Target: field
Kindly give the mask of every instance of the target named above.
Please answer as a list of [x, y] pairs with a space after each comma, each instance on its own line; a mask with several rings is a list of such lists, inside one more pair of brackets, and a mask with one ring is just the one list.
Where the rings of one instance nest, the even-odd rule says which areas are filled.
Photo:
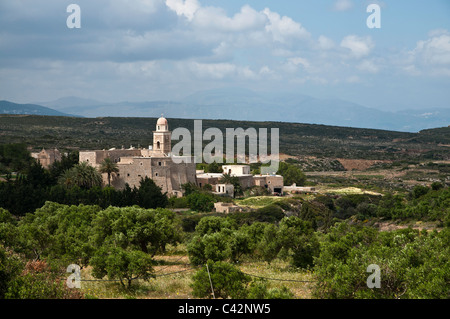
[[[189, 260], [184, 245], [170, 248], [166, 255], [155, 256], [158, 265], [154, 267], [155, 273], [155, 277], [148, 281], [140, 280], [136, 280], [130, 290], [122, 288], [117, 281], [99, 280], [91, 276], [91, 267], [81, 270], [81, 292], [85, 294], [87, 298], [113, 298], [136, 299], [193, 299], [192, 290], [190, 286], [192, 282], [191, 278], [193, 274], [199, 267], [189, 266]], [[255, 278], [263, 277], [268, 279], [270, 288], [284, 286], [290, 289], [293, 293], [296, 299], [311, 299], [311, 286], [314, 282], [311, 272], [305, 271], [294, 271], [287, 262], [280, 260], [275, 260], [270, 265], [261, 261], [244, 261], [238, 266], [241, 271]]]

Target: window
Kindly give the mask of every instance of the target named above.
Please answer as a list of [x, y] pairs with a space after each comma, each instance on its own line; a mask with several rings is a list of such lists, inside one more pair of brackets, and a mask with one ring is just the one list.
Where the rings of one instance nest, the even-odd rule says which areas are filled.
[[162, 162], [160, 160], [158, 163], [158, 166], [162, 166]]
[[131, 176], [129, 175], [131, 174], [127, 173], [127, 177]]
[[155, 173], [155, 176], [158, 177], [158, 173]]
[[159, 149], [160, 149], [160, 141], [157, 141], [156, 148]]

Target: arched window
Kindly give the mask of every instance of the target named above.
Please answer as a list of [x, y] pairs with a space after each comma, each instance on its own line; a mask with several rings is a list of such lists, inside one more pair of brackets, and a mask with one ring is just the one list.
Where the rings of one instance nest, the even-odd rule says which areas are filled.
[[161, 142], [157, 141], [156, 148], [159, 149], [160, 149], [160, 143]]

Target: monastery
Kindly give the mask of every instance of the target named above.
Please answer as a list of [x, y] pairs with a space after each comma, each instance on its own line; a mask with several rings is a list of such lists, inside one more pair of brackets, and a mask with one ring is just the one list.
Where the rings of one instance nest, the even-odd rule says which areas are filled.
[[[157, 120], [156, 129], [153, 133], [153, 145], [147, 149], [141, 148], [117, 149], [86, 151], [79, 151], [79, 162], [86, 162], [94, 167], [98, 168], [104, 159], [108, 157], [117, 164], [119, 172], [111, 175], [111, 186], [122, 190], [127, 183], [131, 188], [139, 186], [141, 178], [149, 177], [165, 192], [170, 196], [183, 196], [183, 191], [181, 186], [186, 183], [192, 183], [201, 187], [207, 184], [212, 185], [218, 194], [229, 195], [233, 192], [232, 185], [219, 184], [223, 174], [229, 174], [238, 177], [243, 189], [257, 185], [264, 187], [272, 193], [282, 193], [283, 185], [283, 177], [279, 175], [251, 175], [249, 165], [223, 165], [223, 173], [212, 174], [206, 174], [202, 171], [196, 171], [196, 164], [193, 156], [176, 156], [180, 158], [186, 157], [185, 161], [175, 163], [172, 159], [171, 134], [167, 119], [161, 117]], [[107, 174], [103, 174], [104, 183], [107, 184]]]
[[[118, 165], [119, 172], [111, 175], [111, 186], [119, 189], [123, 189], [127, 183], [131, 188], [138, 187], [142, 178], [148, 177], [154, 180], [155, 184], [161, 187], [163, 193], [167, 192], [169, 196], [182, 196], [182, 185], [186, 183], [196, 183], [196, 165], [192, 157], [190, 160], [183, 163], [174, 163], [171, 156], [171, 134], [167, 119], [162, 117], [157, 120], [156, 129], [153, 133], [153, 145], [146, 149], [136, 149], [132, 147], [128, 149], [119, 149], [84, 151], [80, 151], [79, 156], [79, 161], [88, 163], [94, 167], [98, 168], [104, 159], [108, 157]], [[103, 174], [103, 179], [107, 184], [107, 174]]]
[[54, 149], [47, 150], [42, 148], [41, 152], [36, 153], [34, 152], [31, 153], [31, 156], [41, 163], [42, 166], [47, 169], [56, 161], [60, 161], [61, 159], [61, 154], [56, 148]]

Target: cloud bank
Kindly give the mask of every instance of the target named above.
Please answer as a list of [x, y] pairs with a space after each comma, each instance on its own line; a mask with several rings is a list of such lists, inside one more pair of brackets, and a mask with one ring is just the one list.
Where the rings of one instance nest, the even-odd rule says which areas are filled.
[[[325, 34], [317, 34], [300, 21], [269, 8], [258, 10], [249, 5], [244, 5], [236, 12], [229, 14], [224, 8], [205, 5], [196, 0], [147, 0], [133, 1], [119, 0], [77, 1], [82, 9], [82, 28], [76, 30], [65, 27], [67, 2], [56, 0], [42, 1], [17, 0], [0, 2], [0, 72], [0, 98], [14, 98], [18, 101], [45, 100], [71, 95], [108, 100], [145, 100], [163, 98], [175, 98], [201, 89], [230, 85], [261, 89], [272, 88], [295, 89], [304, 84], [325, 85], [370, 82], [372, 76], [393, 73], [406, 76], [419, 75], [450, 77], [450, 35], [446, 29], [432, 31], [427, 38], [418, 40], [415, 48], [399, 48], [391, 52], [380, 52], [378, 44], [374, 37], [359, 33], [347, 34], [338, 38]], [[353, 7], [353, 1], [339, 0], [334, 3], [334, 10], [347, 11]]]

